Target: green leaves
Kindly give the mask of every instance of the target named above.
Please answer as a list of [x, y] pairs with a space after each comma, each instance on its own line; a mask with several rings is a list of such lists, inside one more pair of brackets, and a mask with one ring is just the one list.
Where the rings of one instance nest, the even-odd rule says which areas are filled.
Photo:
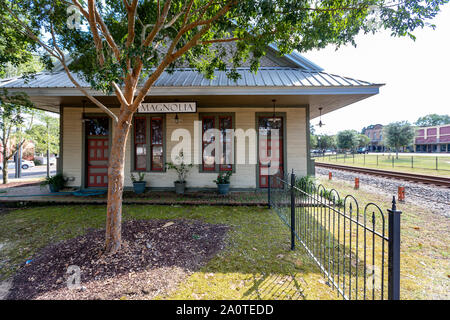
[[424, 127], [431, 126], [443, 125], [450, 124], [450, 115], [447, 115], [430, 114], [422, 117], [419, 117], [415, 124], [418, 126]]
[[383, 138], [387, 146], [393, 148], [397, 149], [401, 147], [407, 146], [413, 142], [414, 134], [414, 130], [412, 126], [406, 121], [401, 121], [399, 122], [395, 122], [389, 124], [383, 128]]
[[358, 145], [358, 133], [354, 130], [343, 130], [345, 131], [340, 131], [337, 135], [336, 140], [337, 138], [337, 144], [340, 149], [352, 150], [356, 148]]
[[[73, 58], [70, 69], [81, 73], [94, 89], [112, 93], [112, 81], [122, 87], [130, 75], [139, 77], [141, 82], [151, 75], [161, 65], [169, 70], [184, 67], [194, 68], [209, 78], [214, 78], [214, 70], [226, 70], [228, 77], [236, 81], [239, 77], [235, 69], [246, 64], [256, 73], [268, 44], [275, 44], [282, 55], [296, 50], [301, 52], [332, 45], [355, 44], [355, 37], [360, 33], [376, 32], [382, 29], [391, 30], [392, 36], [408, 36], [414, 39], [414, 30], [428, 26], [440, 9], [449, 0], [414, 0], [402, 1], [380, 0], [327, 0], [323, 1], [293, 0], [249, 0], [243, 1], [221, 0], [217, 1], [205, 0], [186, 1], [182, 0], [139, 0], [135, 16], [130, 16], [122, 1], [108, 0], [97, 2], [97, 11], [108, 31], [98, 25], [105, 60], [102, 64], [93, 42], [93, 34], [82, 14], [82, 27], [77, 30], [68, 26], [70, 1], [36, 0], [16, 0], [0, 3], [0, 18], [4, 24], [0, 26], [0, 31], [5, 30], [6, 39], [0, 39], [0, 53], [2, 44], [11, 41], [20, 43], [15, 53], [24, 53], [27, 45], [19, 32], [9, 32], [18, 26], [6, 13], [6, 7], [25, 19], [28, 26], [38, 33], [44, 31], [43, 38], [47, 38], [50, 31], [55, 30], [57, 43], [63, 52]], [[0, 61], [19, 59], [4, 49]], [[167, 3], [170, 3], [166, 18], [162, 19]], [[114, 49], [108, 38], [113, 39], [118, 47]], [[145, 41], [152, 33], [148, 45], [144, 45]], [[87, 11], [87, 4], [82, 1], [83, 8]], [[129, 18], [135, 27], [130, 29]], [[115, 56], [118, 48], [120, 57]], [[49, 39], [48, 45], [55, 45]], [[133, 43], [128, 46], [128, 39]]]

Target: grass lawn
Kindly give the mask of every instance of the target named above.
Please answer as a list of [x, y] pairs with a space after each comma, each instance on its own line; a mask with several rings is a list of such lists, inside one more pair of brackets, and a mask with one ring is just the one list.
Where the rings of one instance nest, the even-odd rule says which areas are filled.
[[[402, 211], [401, 222], [401, 299], [450, 299], [450, 293], [450, 219], [432, 213], [429, 209], [408, 203], [398, 203], [398, 209]], [[357, 198], [361, 207], [370, 202], [380, 204], [383, 210], [389, 208], [393, 195], [374, 193], [362, 189], [355, 191], [352, 183], [335, 180], [329, 181], [326, 177], [318, 180], [328, 189], [334, 188], [338, 190], [341, 195], [352, 194]]]
[[[434, 157], [435, 156], [408, 156], [399, 154], [399, 159], [385, 154], [376, 155], [372, 154], [363, 154], [347, 155], [339, 154], [336, 159], [336, 155], [326, 155], [323, 157], [316, 157], [316, 162], [336, 164], [363, 167], [406, 172], [420, 174], [435, 175], [439, 176], [450, 177], [450, 156], [446, 155]], [[394, 158], [394, 167], [392, 163], [392, 158]], [[437, 160], [437, 166], [438, 170], [436, 170], [436, 158]]]
[[[171, 206], [124, 206], [124, 220], [137, 219], [194, 219], [210, 223], [228, 224], [232, 229], [227, 236], [227, 244], [225, 249], [212, 259], [209, 263], [193, 274], [169, 296], [160, 296], [159, 299], [334, 299], [338, 298], [326, 284], [318, 269], [301, 249], [290, 252], [289, 231], [276, 214], [264, 208], [252, 207]], [[31, 257], [41, 248], [53, 243], [81, 235], [93, 228], [97, 229], [104, 228], [105, 210], [103, 206], [59, 206], [22, 209], [0, 213], [0, 279], [4, 280], [12, 276], [19, 265]]]

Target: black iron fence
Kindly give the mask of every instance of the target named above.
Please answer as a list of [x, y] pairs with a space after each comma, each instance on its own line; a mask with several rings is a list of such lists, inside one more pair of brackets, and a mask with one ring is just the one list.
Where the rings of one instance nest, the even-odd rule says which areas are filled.
[[417, 155], [409, 155], [399, 154], [397, 158], [396, 153], [365, 154], [327, 153], [329, 154], [322, 153], [310, 155], [318, 162], [333, 163], [383, 168], [387, 169], [394, 168], [403, 168], [442, 171], [450, 171], [450, 166], [449, 155], [444, 155], [436, 156], [416, 154]]
[[326, 190], [323, 185], [316, 185], [308, 180], [297, 179], [293, 173], [283, 178], [273, 176], [269, 177], [268, 199], [269, 207], [276, 211], [283, 221], [291, 229], [291, 250], [298, 244], [307, 252], [319, 267], [329, 286], [345, 299], [372, 299], [377, 300], [390, 299], [395, 300], [399, 299], [400, 285], [400, 216], [401, 212], [396, 209], [395, 196], [391, 208], [385, 213], [376, 203], [370, 203], [361, 208], [355, 198], [349, 194], [342, 199], [336, 190]]

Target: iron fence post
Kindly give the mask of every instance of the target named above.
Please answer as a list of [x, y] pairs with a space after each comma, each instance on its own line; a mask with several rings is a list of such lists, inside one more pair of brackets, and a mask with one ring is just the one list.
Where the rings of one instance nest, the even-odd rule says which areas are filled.
[[295, 182], [295, 174], [293, 169], [292, 168], [291, 181], [291, 199], [290, 203], [291, 211], [291, 217], [290, 221], [291, 227], [291, 250], [295, 250], [295, 188], [294, 190]]
[[270, 170], [271, 164], [269, 161], [268, 170], [268, 179], [267, 177], [268, 181], [268, 208], [271, 209], [271, 179]]
[[402, 212], [398, 210], [397, 211], [395, 197], [394, 195], [392, 203], [392, 208], [388, 209], [389, 219], [389, 229], [388, 262], [388, 300], [400, 300], [400, 216]]

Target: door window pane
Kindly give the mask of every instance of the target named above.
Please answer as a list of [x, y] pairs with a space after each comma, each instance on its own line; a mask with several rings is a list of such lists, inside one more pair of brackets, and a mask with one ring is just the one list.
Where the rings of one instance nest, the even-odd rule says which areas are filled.
[[134, 147], [135, 153], [135, 170], [146, 170], [147, 157], [146, 146], [146, 118], [135, 118], [134, 129], [134, 133], [135, 143]]
[[151, 164], [152, 170], [161, 171], [163, 170], [163, 131], [162, 118], [151, 118], [151, 148], [152, 152], [151, 157]]

